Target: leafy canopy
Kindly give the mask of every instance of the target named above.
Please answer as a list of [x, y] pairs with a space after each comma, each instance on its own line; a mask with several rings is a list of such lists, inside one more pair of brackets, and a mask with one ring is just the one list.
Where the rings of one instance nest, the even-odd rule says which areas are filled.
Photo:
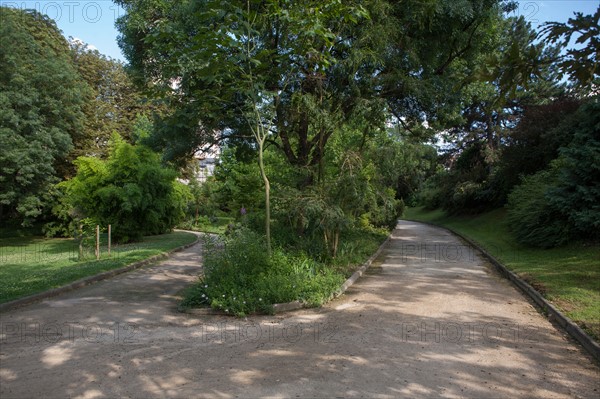
[[58, 161], [66, 157], [72, 147], [72, 139], [83, 127], [83, 102], [88, 89], [80, 80], [70, 61], [69, 46], [52, 20], [34, 11], [22, 11], [10, 8], [0, 7], [0, 37], [2, 37], [0, 49], [0, 182], [0, 221], [4, 215], [22, 220], [26, 225], [42, 213], [45, 201], [44, 197], [50, 186], [58, 181], [56, 166]]

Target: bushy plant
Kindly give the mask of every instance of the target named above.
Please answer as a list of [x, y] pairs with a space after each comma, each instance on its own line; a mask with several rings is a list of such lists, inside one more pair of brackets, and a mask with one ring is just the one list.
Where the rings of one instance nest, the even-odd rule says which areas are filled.
[[449, 172], [443, 170], [436, 173], [436, 174], [428, 178], [424, 183], [418, 195], [418, 203], [424, 206], [428, 210], [437, 209], [443, 207], [453, 187], [453, 181]]
[[574, 134], [571, 143], [559, 150], [560, 156], [557, 161], [561, 166], [557, 178], [556, 186], [549, 190], [549, 200], [552, 206], [565, 215], [576, 237], [596, 239], [600, 238], [600, 107], [599, 97], [596, 99], [584, 104], [577, 114], [578, 118], [572, 129]]
[[570, 237], [570, 228], [562, 213], [558, 212], [551, 204], [548, 197], [549, 191], [556, 182], [558, 171], [556, 167], [549, 170], [545, 170], [524, 178], [521, 184], [515, 187], [508, 197], [508, 223], [517, 241], [523, 244], [545, 248], [557, 246], [566, 242]]
[[560, 156], [550, 164], [549, 168], [523, 179], [522, 183], [513, 190], [508, 197], [509, 221], [517, 240], [525, 244], [542, 247], [550, 247], [562, 244], [572, 239], [598, 239], [600, 235], [600, 163], [600, 134], [598, 130], [600, 123], [600, 105], [597, 99], [592, 99], [577, 111], [578, 120], [569, 127], [573, 139], [569, 145], [559, 148]]
[[204, 245], [204, 275], [195, 288], [191, 289], [181, 305], [185, 307], [196, 306], [204, 304], [239, 316], [257, 312], [271, 312], [272, 304], [300, 300], [312, 305], [317, 305], [328, 299], [339, 287], [343, 280], [343, 276], [329, 270], [323, 265], [300, 253], [292, 255], [276, 248], [271, 257], [268, 257], [263, 237], [242, 227], [226, 237], [207, 239]]
[[[177, 173], [173, 170], [162, 165], [159, 154], [144, 146], [128, 144], [115, 134], [112, 139], [109, 156], [106, 161], [90, 157], [81, 157], [76, 160], [77, 175], [72, 179], [60, 184], [66, 192], [66, 200], [74, 210], [73, 214], [88, 217], [103, 226], [111, 224], [113, 228], [113, 236], [116, 241], [125, 242], [139, 240], [142, 236], [160, 234], [168, 231], [184, 218], [186, 206], [190, 199], [191, 195], [187, 186], [175, 180]], [[64, 216], [65, 209], [59, 208], [60, 213]]]

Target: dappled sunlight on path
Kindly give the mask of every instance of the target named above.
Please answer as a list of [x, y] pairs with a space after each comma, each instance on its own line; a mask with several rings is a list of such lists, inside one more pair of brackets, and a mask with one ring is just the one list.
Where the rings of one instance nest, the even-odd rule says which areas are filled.
[[494, 272], [474, 250], [443, 229], [412, 222], [400, 222], [384, 251], [369, 270], [346, 294], [320, 309], [308, 309], [281, 315], [237, 319], [221, 316], [192, 316], [176, 312], [177, 292], [195, 279], [200, 269], [199, 245], [177, 254], [161, 264], [136, 271], [28, 307], [1, 314], [3, 340], [0, 355], [0, 394], [1, 398], [41, 396], [48, 397], [332, 397], [467, 397], [471, 398], [528, 397], [554, 398], [599, 397], [599, 370], [590, 357], [538, 313], [522, 294]]

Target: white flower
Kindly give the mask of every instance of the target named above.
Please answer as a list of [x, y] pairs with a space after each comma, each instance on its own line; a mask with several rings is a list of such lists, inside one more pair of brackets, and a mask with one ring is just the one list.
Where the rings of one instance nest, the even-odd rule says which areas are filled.
[[204, 294], [202, 294], [203, 299], [205, 297], [207, 296]]
[[204, 288], [208, 288], [208, 285], [204, 285]]
[[225, 297], [224, 293], [222, 296], [223, 297]]
[[259, 301], [262, 301], [262, 298], [259, 298]]
[[243, 304], [246, 304], [246, 301], [243, 301]]
[[225, 309], [225, 312], [229, 312], [229, 310], [227, 309]]

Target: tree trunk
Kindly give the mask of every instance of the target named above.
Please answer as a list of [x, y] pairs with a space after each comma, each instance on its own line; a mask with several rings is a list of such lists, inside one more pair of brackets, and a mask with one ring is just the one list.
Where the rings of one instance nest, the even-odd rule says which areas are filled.
[[265, 170], [263, 157], [264, 143], [264, 139], [259, 141], [259, 165], [260, 171], [265, 187], [265, 226], [267, 245], [267, 252], [270, 257], [272, 252], [271, 247], [270, 218], [270, 183]]

